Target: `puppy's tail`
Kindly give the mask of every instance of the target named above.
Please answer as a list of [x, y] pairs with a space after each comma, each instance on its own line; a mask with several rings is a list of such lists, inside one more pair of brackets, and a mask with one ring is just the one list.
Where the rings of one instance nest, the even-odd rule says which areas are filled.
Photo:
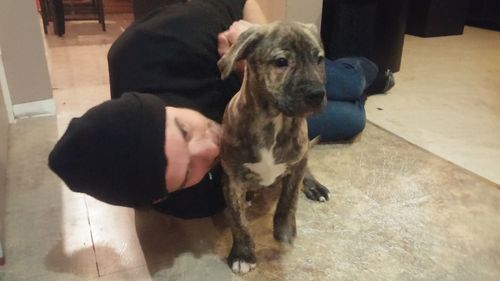
[[319, 135], [317, 136], [311, 140], [309, 142], [309, 149], [310, 149], [316, 145], [320, 142], [321, 136]]

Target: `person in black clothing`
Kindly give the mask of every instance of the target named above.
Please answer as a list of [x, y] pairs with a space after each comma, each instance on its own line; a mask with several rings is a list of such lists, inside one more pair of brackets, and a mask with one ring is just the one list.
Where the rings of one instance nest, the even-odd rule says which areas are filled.
[[[248, 24], [239, 20], [243, 19], [260, 24], [265, 21], [255, 0], [192, 0], [187, 2], [160, 7], [132, 24], [113, 44], [108, 54], [111, 95], [112, 99], [91, 109], [80, 118], [74, 118], [49, 156], [49, 166], [74, 191], [86, 193], [102, 201], [116, 205], [132, 207], [152, 207], [161, 212], [184, 218], [192, 218], [209, 216], [223, 209], [225, 205], [221, 186], [221, 168], [218, 162], [221, 118], [226, 105], [242, 84], [240, 78], [235, 72], [227, 80], [221, 80], [217, 62], [221, 55]], [[364, 128], [364, 96], [367, 88], [375, 78], [378, 70], [374, 63], [365, 58], [345, 58], [334, 61], [326, 60], [328, 106], [326, 112], [308, 120], [311, 137], [320, 134], [325, 141], [352, 138]]]
[[[109, 51], [108, 56], [111, 98], [118, 98], [123, 94], [131, 91], [154, 94], [170, 105], [187, 107], [195, 109], [209, 118], [220, 122], [225, 106], [234, 94], [239, 90], [240, 84], [239, 77], [234, 73], [227, 79], [221, 81], [217, 63], [219, 56], [217, 35], [229, 29], [232, 23], [242, 19], [244, 15], [251, 20], [263, 24], [262, 13], [254, 0], [193, 0], [187, 2], [162, 6], [154, 10], [145, 16], [133, 22], [113, 44]], [[257, 15], [252, 17], [246, 14]]]

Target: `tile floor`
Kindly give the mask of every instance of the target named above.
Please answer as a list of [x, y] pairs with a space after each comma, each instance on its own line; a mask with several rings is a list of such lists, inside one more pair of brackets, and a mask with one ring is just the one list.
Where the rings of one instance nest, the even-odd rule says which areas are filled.
[[466, 27], [464, 35], [429, 38], [406, 36], [401, 70], [397, 75], [397, 86], [387, 95], [374, 96], [368, 100], [366, 108], [368, 119], [403, 138], [500, 185], [500, 36], [500, 32], [470, 27]]
[[367, 106], [369, 122], [363, 134], [352, 143], [316, 146], [311, 153], [311, 169], [332, 192], [332, 200], [324, 204], [312, 202], [301, 196], [297, 215], [298, 237], [293, 247], [281, 246], [272, 239], [270, 198], [261, 198], [250, 210], [250, 220], [257, 247], [258, 269], [242, 277], [233, 275], [223, 261], [230, 247], [230, 232], [222, 216], [186, 221], [150, 212], [110, 206], [83, 195], [71, 192], [46, 167], [47, 155], [70, 119], [108, 97], [106, 53], [113, 39], [127, 23], [126, 18], [108, 19], [108, 33], [101, 35], [91, 23], [75, 23], [70, 26], [64, 39], [48, 35], [46, 42], [49, 64], [58, 112], [58, 116], [21, 120], [11, 127], [5, 215], [6, 265], [0, 268], [0, 280], [270, 280], [500, 280], [500, 191], [498, 178], [500, 148], [495, 141], [499, 139], [499, 47], [499, 33], [467, 27], [464, 36], [422, 39], [407, 35], [401, 72], [396, 75], [398, 85], [388, 94], [369, 98]]

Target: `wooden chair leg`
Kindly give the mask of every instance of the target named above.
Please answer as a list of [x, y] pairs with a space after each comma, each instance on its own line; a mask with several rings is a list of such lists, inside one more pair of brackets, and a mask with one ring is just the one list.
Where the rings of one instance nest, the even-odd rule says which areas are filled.
[[47, 34], [48, 32], [47, 25], [48, 27], [49, 22], [49, 18], [47, 6], [47, 0], [41, 0], [40, 3], [40, 12], [42, 19], [44, 33]]
[[65, 31], [65, 20], [64, 9], [64, 5], [62, 0], [49, 0], [50, 2], [49, 4], [53, 23], [54, 31], [55, 34], [61, 37], [64, 35]]
[[102, 27], [102, 31], [106, 31], [105, 20], [104, 9], [103, 0], [97, 0], [98, 9], [98, 13], [99, 23], [101, 23]]

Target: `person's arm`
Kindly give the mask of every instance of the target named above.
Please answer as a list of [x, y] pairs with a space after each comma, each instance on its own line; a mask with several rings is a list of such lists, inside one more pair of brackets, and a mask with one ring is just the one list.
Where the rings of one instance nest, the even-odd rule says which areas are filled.
[[259, 4], [256, 0], [247, 0], [244, 6], [243, 11], [243, 19], [252, 23], [262, 24], [267, 23], [267, 19], [264, 14]]
[[[222, 33], [218, 34], [218, 52], [221, 57], [225, 54], [234, 43], [238, 39], [239, 35], [255, 24], [264, 24], [268, 22], [260, 6], [256, 0], [247, 0], [243, 8], [243, 20], [236, 21], [231, 25], [229, 29]], [[235, 72], [242, 76], [244, 68], [245, 62], [241, 61], [235, 65]]]
[[267, 23], [267, 19], [266, 19], [260, 6], [256, 0], [247, 0], [243, 8], [243, 19], [238, 21], [233, 22], [229, 29], [223, 32], [218, 35], [218, 51], [221, 57], [225, 54], [230, 47], [236, 41], [240, 34], [247, 30], [250, 27], [255, 24], [263, 24]]

